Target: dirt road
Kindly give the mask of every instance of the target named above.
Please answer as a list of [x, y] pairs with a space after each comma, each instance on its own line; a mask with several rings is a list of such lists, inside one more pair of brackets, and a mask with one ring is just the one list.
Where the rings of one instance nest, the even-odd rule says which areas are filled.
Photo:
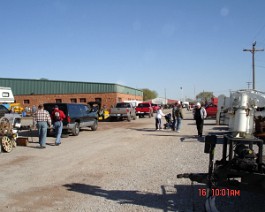
[[[26, 147], [17, 147], [10, 153], [0, 153], [0, 177], [1, 181], [0, 188], [0, 211], [109, 211], [117, 212], [132, 211], [202, 211], [205, 198], [200, 195], [200, 190], [206, 186], [196, 184], [192, 185], [189, 179], [177, 179], [175, 175], [183, 173], [207, 172], [208, 164], [208, 155], [203, 153], [204, 143], [195, 138], [196, 130], [190, 112], [186, 112], [182, 125], [182, 129], [179, 134], [170, 130], [154, 131], [154, 118], [143, 118], [130, 122], [100, 122], [98, 131], [82, 130], [79, 136], [70, 136], [62, 140], [62, 145], [54, 147], [54, 138], [48, 137], [46, 150], [38, 148], [37, 137]], [[250, 197], [249, 194], [241, 193], [241, 197], [225, 197], [216, 203], [222, 211], [251, 211], [265, 207], [264, 202], [260, 200], [265, 196], [258, 196]], [[213, 120], [207, 120], [205, 124], [205, 134], [215, 131], [222, 132], [223, 128], [215, 125]], [[221, 147], [216, 150], [218, 158], [221, 151]], [[251, 201], [254, 198], [252, 203], [246, 205], [245, 200]], [[253, 207], [253, 203], [258, 206]]]

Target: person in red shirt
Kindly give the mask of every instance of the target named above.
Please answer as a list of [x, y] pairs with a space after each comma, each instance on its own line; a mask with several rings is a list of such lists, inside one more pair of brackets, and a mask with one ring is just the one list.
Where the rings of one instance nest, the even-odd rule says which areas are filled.
[[55, 144], [57, 146], [61, 144], [61, 137], [63, 126], [63, 122], [62, 122], [66, 117], [66, 116], [63, 111], [59, 109], [58, 105], [55, 105], [54, 109], [51, 115], [52, 120], [55, 132], [56, 139]]

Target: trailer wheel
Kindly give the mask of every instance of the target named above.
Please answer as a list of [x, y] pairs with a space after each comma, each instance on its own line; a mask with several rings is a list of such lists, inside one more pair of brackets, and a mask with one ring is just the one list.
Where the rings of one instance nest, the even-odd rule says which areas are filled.
[[10, 152], [11, 152], [13, 148], [13, 144], [12, 140], [7, 137], [8, 136], [3, 136], [1, 140], [1, 144], [3, 148], [4, 151], [9, 153]]

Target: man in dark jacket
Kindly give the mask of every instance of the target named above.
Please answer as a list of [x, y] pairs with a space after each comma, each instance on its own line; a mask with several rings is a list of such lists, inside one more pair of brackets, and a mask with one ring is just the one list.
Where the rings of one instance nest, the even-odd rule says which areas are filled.
[[194, 111], [194, 119], [196, 120], [196, 124], [199, 138], [200, 137], [202, 137], [203, 128], [204, 120], [207, 116], [207, 113], [205, 109], [204, 108], [203, 106], [202, 108], [200, 103], [197, 103]]
[[173, 123], [173, 130], [177, 130], [175, 131], [180, 132], [181, 122], [181, 121], [183, 118], [182, 106], [180, 102], [177, 102], [173, 108], [172, 111]]

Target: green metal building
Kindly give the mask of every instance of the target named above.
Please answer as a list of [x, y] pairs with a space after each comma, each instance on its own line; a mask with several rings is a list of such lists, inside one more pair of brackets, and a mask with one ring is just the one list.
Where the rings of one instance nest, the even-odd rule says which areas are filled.
[[[0, 87], [11, 87], [16, 101], [24, 105], [28, 103], [28, 106], [35, 105], [49, 101], [50, 102], [79, 102], [80, 98], [84, 102], [96, 100], [100, 100], [104, 104], [109, 105], [113, 105], [117, 102], [129, 100], [143, 100], [143, 91], [141, 90], [130, 87], [112, 83], [79, 82], [75, 81], [60, 81], [56, 80], [36, 79], [28, 79], [6, 78], [0, 78]], [[38, 103], [33, 99], [37, 97]], [[76, 97], [76, 100], [72, 100]]]

